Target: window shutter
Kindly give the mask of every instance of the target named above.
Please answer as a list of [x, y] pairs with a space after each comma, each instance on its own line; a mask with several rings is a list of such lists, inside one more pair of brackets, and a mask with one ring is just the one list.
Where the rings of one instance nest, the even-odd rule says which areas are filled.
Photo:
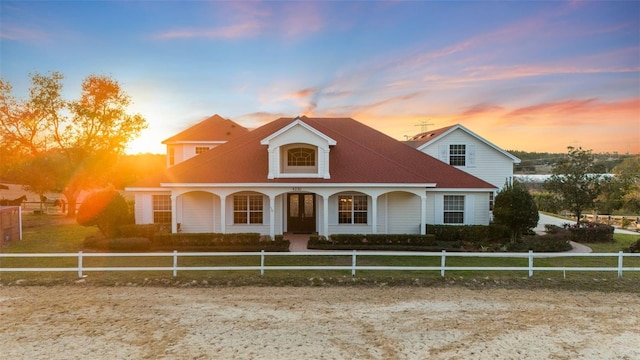
[[467, 145], [466, 148], [466, 166], [469, 167], [475, 167], [476, 165], [476, 146], [474, 145]]
[[446, 163], [449, 163], [449, 145], [447, 144], [443, 144], [439, 145], [439, 160], [440, 160]]
[[467, 225], [471, 225], [475, 223], [475, 195], [466, 195], [464, 201], [465, 210], [464, 211], [464, 224]]
[[439, 194], [434, 196], [435, 206], [435, 212], [434, 223], [437, 224], [443, 224], [444, 222], [444, 195]]

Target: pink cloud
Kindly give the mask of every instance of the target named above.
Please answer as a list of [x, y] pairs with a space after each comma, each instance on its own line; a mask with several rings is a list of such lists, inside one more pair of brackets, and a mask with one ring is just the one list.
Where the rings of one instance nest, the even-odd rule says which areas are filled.
[[12, 40], [19, 41], [35, 41], [44, 40], [50, 37], [49, 33], [36, 29], [32, 29], [15, 26], [11, 24], [4, 24], [0, 29], [0, 39]]

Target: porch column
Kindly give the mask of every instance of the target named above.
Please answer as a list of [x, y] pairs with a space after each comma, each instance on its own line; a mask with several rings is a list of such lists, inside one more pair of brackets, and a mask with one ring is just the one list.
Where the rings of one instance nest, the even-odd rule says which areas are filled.
[[425, 236], [426, 232], [426, 225], [425, 227], [427, 216], [427, 196], [422, 194], [421, 199], [421, 215], [420, 234]]
[[224, 234], [225, 232], [226, 234], [226, 195], [220, 195], [220, 222], [221, 220], [220, 227], [220, 232]]
[[269, 204], [270, 216], [269, 223], [270, 229], [269, 234], [272, 240], [275, 240], [275, 196], [273, 195], [269, 195]]
[[327, 195], [323, 195], [323, 216], [322, 233], [319, 235], [322, 235], [326, 237], [328, 237], [328, 227], [329, 207], [329, 198]]
[[177, 227], [177, 196], [172, 192], [171, 197], [170, 195], [171, 201], [171, 231], [172, 233], [176, 233], [178, 232]]
[[372, 219], [372, 234], [376, 234], [378, 233], [377, 228], [377, 214], [378, 210], [377, 201], [377, 195], [375, 196], [371, 195], [372, 201], [372, 209], [371, 213]]

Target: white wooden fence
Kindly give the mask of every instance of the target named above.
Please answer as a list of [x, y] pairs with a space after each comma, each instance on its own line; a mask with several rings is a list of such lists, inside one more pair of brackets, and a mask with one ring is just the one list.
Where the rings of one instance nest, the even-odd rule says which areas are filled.
[[[86, 272], [128, 271], [172, 271], [174, 278], [179, 271], [259, 271], [261, 276], [267, 271], [336, 270], [349, 270], [354, 277], [357, 271], [439, 271], [442, 278], [449, 271], [526, 271], [529, 277], [533, 276], [535, 271], [562, 271], [565, 277], [567, 271], [586, 272], [616, 272], [618, 277], [622, 277], [623, 272], [639, 272], [640, 267], [624, 267], [624, 258], [640, 258], [640, 253], [625, 253], [621, 251], [617, 253], [535, 253], [531, 251], [527, 253], [490, 253], [468, 252], [395, 252], [360, 251], [348, 251], [286, 252], [190, 252], [140, 253], [70, 253], [0, 253], [0, 261], [4, 258], [77, 258], [77, 267], [0, 267], [0, 274], [4, 272], [76, 272], [81, 279]], [[88, 267], [83, 265], [83, 259], [90, 257], [159, 257], [172, 258], [172, 266], [130, 266]], [[283, 257], [298, 256], [351, 256], [351, 265], [297, 265], [293, 266], [279, 265], [265, 265], [266, 257]], [[435, 257], [440, 258], [440, 266], [406, 266], [358, 265], [357, 258], [368, 256], [384, 257], [388, 256]], [[534, 259], [547, 258], [568, 258], [570, 257], [584, 257], [617, 258], [617, 267], [540, 266], [534, 266]], [[259, 257], [261, 264], [252, 266], [178, 266], [178, 258], [197, 257], [230, 257]], [[447, 266], [446, 260], [452, 258], [471, 258], [469, 257], [500, 258], [528, 258], [528, 266]]]

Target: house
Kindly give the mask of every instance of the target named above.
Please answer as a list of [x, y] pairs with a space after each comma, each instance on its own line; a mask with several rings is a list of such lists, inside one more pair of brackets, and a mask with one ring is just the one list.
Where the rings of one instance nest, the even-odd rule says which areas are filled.
[[167, 168], [198, 155], [228, 141], [239, 136], [246, 134], [249, 130], [242, 126], [230, 120], [216, 114], [161, 142], [166, 145], [167, 163]]
[[[162, 172], [139, 182], [125, 189], [135, 195], [135, 216], [137, 224], [160, 223], [170, 224], [173, 232], [201, 233], [210, 232], [229, 233], [256, 232], [273, 237], [285, 233], [317, 233], [324, 236], [339, 233], [404, 233], [425, 234], [425, 224], [488, 224], [490, 220], [490, 202], [496, 186], [402, 143], [351, 118], [313, 118], [302, 116], [294, 118], [280, 118], [258, 128], [235, 136], [207, 151], [182, 161], [176, 161]], [[220, 134], [207, 134], [213, 138], [220, 138]]]
[[458, 124], [421, 133], [410, 138], [404, 143], [435, 158], [483, 180], [493, 185], [500, 190], [507, 182], [511, 182], [513, 178], [513, 164], [520, 164], [520, 159], [505, 151], [461, 125]]

